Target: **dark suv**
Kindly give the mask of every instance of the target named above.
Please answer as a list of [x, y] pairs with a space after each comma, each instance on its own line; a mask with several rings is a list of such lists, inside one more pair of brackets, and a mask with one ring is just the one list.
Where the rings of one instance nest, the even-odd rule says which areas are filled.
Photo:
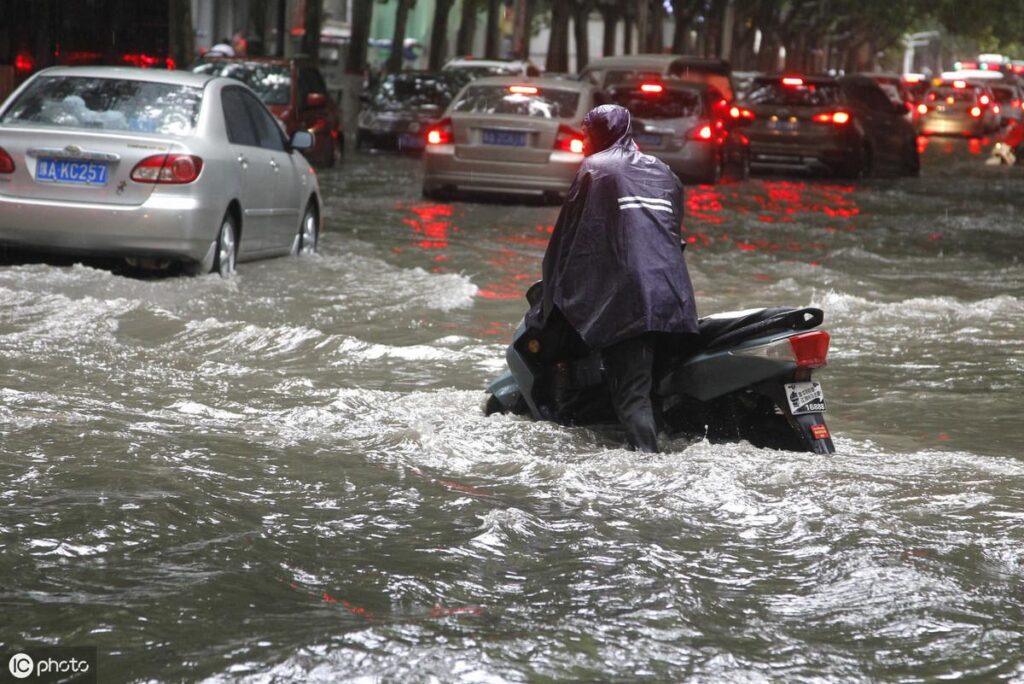
[[344, 140], [342, 133], [340, 110], [328, 93], [324, 80], [317, 67], [303, 59], [209, 57], [193, 68], [193, 72], [234, 78], [249, 86], [283, 125], [289, 137], [297, 130], [308, 130], [314, 137], [314, 145], [302, 153], [314, 164], [331, 167], [343, 150]]
[[751, 166], [755, 169], [775, 169], [821, 171], [848, 177], [862, 177], [882, 169], [898, 174], [917, 175], [920, 167], [915, 131], [904, 106], [894, 104], [871, 78], [860, 76], [834, 77], [824, 76], [773, 75], [756, 78], [746, 103], [755, 116], [746, 131], [750, 144]]

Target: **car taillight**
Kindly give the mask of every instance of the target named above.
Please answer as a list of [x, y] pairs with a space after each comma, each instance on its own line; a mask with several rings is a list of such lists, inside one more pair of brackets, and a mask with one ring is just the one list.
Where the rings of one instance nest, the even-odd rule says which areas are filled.
[[714, 134], [712, 127], [709, 125], [702, 125], [691, 130], [691, 139], [701, 141], [708, 141], [712, 139]]
[[981, 116], [982, 110], [981, 112], [981, 108], [977, 106], [973, 106], [970, 110], [970, 112], [971, 116], [976, 118]]
[[1001, 107], [1000, 109], [999, 105], [994, 105], [993, 108], [993, 113], [995, 114], [999, 114], [1001, 111]]
[[643, 83], [640, 87], [641, 92], [648, 94], [662, 94], [664, 90], [663, 84], [655, 83]]
[[735, 106], [730, 107], [728, 112], [730, 117], [735, 120], [749, 120], [751, 121], [755, 119], [755, 115], [751, 110], [733, 105]]
[[452, 140], [452, 124], [451, 119], [445, 119], [429, 128], [426, 135], [426, 140], [429, 145], [451, 144]]
[[924, 104], [920, 104], [917, 108], [917, 112], [922, 115], [927, 113], [928, 111], [928, 106]]
[[850, 113], [843, 111], [838, 111], [836, 112], [831, 112], [818, 114], [813, 116], [812, 121], [820, 123], [831, 123], [837, 125], [844, 125], [850, 122], [851, 118]]
[[555, 141], [554, 149], [579, 154], [583, 154], [584, 150], [584, 137], [583, 133], [575, 130], [564, 124], [560, 124]]
[[803, 79], [798, 77], [784, 77], [782, 80], [782, 84], [785, 86], [794, 87], [798, 87], [803, 85], [804, 83]]
[[982, 94], [979, 99], [981, 105], [987, 105], [990, 103], [990, 99], [988, 95]]
[[14, 172], [15, 168], [14, 160], [7, 151], [0, 147], [0, 174], [9, 174]]
[[14, 61], [14, 66], [16, 71], [24, 73], [31, 72], [34, 66], [34, 61], [31, 55], [25, 52], [17, 54]]
[[788, 338], [798, 368], [818, 368], [827, 365], [826, 359], [829, 347], [830, 337], [826, 331], [817, 330]]
[[132, 170], [130, 177], [133, 181], [143, 183], [168, 184], [184, 184], [194, 182], [201, 173], [203, 162], [200, 157], [193, 155], [171, 154], [150, 156], [140, 161]]

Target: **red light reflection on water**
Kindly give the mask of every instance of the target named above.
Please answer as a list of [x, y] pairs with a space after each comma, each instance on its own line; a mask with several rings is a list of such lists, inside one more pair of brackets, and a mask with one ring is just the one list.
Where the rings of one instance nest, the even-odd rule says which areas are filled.
[[[446, 204], [423, 203], [410, 206], [409, 210], [415, 214], [417, 218], [407, 218], [402, 221], [422, 237], [416, 244], [418, 248], [427, 250], [434, 249], [446, 249], [449, 245], [449, 233], [458, 231], [457, 227], [453, 226], [451, 219], [453, 212], [453, 206]], [[441, 256], [434, 259], [438, 261], [444, 261], [447, 257]]]
[[498, 237], [496, 241], [504, 246], [487, 263], [494, 270], [498, 272], [499, 277], [481, 286], [478, 294], [481, 298], [495, 300], [520, 300], [529, 286], [541, 277], [541, 261], [543, 253], [547, 246], [553, 226], [537, 224], [532, 231], [519, 231]]

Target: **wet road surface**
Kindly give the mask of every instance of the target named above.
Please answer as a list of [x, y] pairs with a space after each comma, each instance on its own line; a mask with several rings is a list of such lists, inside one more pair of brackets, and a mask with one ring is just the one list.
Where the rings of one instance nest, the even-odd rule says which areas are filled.
[[1021, 628], [1024, 605], [1024, 263], [1024, 170], [984, 168], [979, 148], [960, 141], [931, 141], [922, 178], [848, 183], [780, 176], [688, 189], [687, 252], [701, 313], [771, 305], [821, 305], [832, 340], [829, 368], [820, 372], [839, 453], [833, 458], [682, 440], [657, 457], [640, 457], [597, 433], [480, 414], [484, 384], [503, 367], [503, 347], [523, 310], [522, 291], [535, 279], [557, 207], [503, 203], [436, 203], [420, 199], [418, 162], [384, 155], [353, 156], [322, 177], [328, 215], [321, 256], [242, 264], [238, 278], [128, 278], [94, 266], [17, 263], [0, 268], [0, 613], [0, 651], [45, 644], [99, 646], [101, 681], [194, 679], [272, 681], [517, 681], [625, 679], [647, 681], [921, 680], [941, 677], [1024, 678]]

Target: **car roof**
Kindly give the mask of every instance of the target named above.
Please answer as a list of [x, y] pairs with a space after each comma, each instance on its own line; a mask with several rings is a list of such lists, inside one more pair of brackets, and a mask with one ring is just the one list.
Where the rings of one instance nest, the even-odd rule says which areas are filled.
[[454, 58], [448, 61], [444, 66], [445, 69], [452, 66], [481, 66], [485, 67], [496, 66], [526, 66], [530, 62], [527, 60], [512, 60], [490, 59], [479, 59], [471, 57], [463, 57], [459, 58]]
[[901, 76], [897, 74], [888, 72], [859, 72], [853, 75], [866, 77], [875, 80], [899, 81], [903, 80]]
[[508, 86], [515, 85], [529, 85], [581, 92], [587, 92], [595, 89], [587, 82], [550, 77], [489, 76], [474, 80], [467, 86], [486, 85]]
[[206, 64], [229, 63], [256, 64], [270, 64], [286, 66], [295, 63], [307, 64], [311, 65], [311, 59], [303, 55], [298, 55], [290, 58], [270, 57], [231, 56], [216, 54], [209, 54], [203, 56], [197, 63], [193, 64], [193, 68]]
[[716, 58], [708, 58], [688, 55], [672, 54], [649, 53], [645, 54], [603, 57], [590, 60], [586, 68], [631, 68], [655, 66], [663, 68], [676, 62], [690, 66], [728, 67], [728, 61]]
[[102, 78], [132, 80], [175, 85], [203, 87], [216, 76], [206, 74], [196, 74], [190, 71], [174, 71], [128, 67], [88, 66], [69, 66], [65, 67], [51, 67], [38, 72], [39, 75], [54, 76], [73, 76], [91, 78]]

